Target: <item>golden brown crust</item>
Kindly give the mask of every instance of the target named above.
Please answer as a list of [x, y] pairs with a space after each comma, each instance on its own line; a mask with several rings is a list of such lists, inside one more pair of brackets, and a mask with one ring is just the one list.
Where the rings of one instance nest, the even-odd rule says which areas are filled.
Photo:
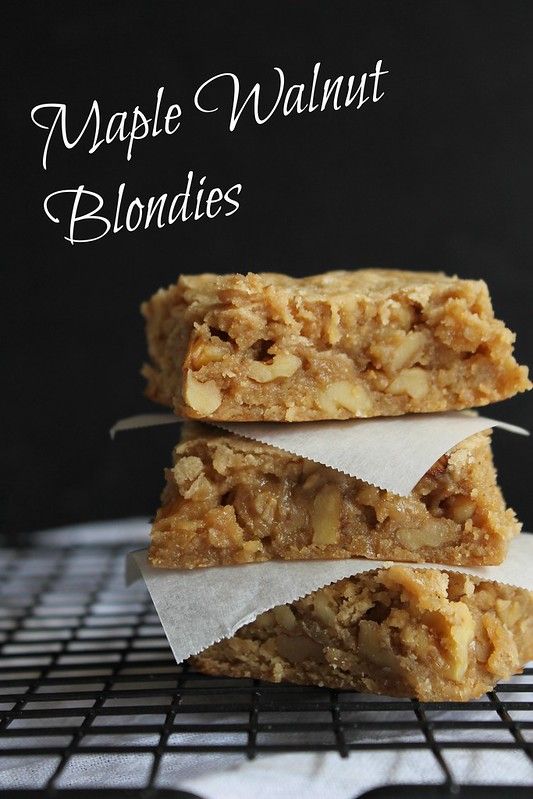
[[466, 701], [480, 696], [497, 682], [521, 671], [524, 664], [533, 657], [533, 595], [528, 591], [455, 573], [397, 565], [340, 581], [291, 604], [275, 608], [239, 630], [236, 636], [213, 645], [191, 661], [194, 667], [205, 673], [316, 685], [416, 698], [424, 701], [452, 700]]
[[461, 564], [493, 564], [502, 562], [510, 540], [520, 529], [512, 510], [506, 508], [496, 480], [488, 431], [468, 438], [443, 457], [421, 479], [409, 497], [400, 497], [321, 465], [264, 444], [197, 425], [184, 425], [185, 440], [173, 450], [173, 468], [166, 470], [167, 482], [152, 530], [149, 556], [152, 565], [169, 568], [190, 568], [281, 559], [338, 559], [356, 557], [403, 561]]
[[431, 273], [370, 269], [331, 273], [299, 279], [273, 274], [181, 276], [176, 284], [158, 292], [143, 305], [151, 363], [144, 367], [148, 396], [187, 417], [246, 421], [255, 420], [298, 421], [393, 415], [475, 407], [508, 397], [530, 387], [526, 368], [518, 366], [513, 356], [514, 335], [494, 316], [486, 283]]

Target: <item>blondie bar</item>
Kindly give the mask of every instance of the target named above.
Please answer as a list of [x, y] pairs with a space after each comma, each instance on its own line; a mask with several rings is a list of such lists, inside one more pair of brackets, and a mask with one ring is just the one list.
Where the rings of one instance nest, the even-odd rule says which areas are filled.
[[239, 630], [235, 636], [213, 645], [192, 660], [193, 667], [208, 674], [262, 679], [274, 682], [282, 681], [406, 697], [416, 697], [423, 701], [451, 700], [464, 701], [477, 697], [494, 686], [497, 681], [518, 672], [533, 655], [533, 595], [528, 591], [456, 573], [396, 565], [339, 581], [291, 604], [274, 608]]
[[166, 470], [166, 484], [152, 530], [149, 555], [152, 565], [169, 568], [190, 568], [281, 559], [338, 559], [355, 557], [450, 564], [498, 564], [504, 559], [509, 541], [520, 529], [512, 509], [506, 509], [496, 478], [490, 443], [490, 432], [479, 433], [465, 440], [445, 455], [425, 474], [408, 497], [401, 497], [317, 463], [264, 444], [227, 433], [196, 423], [184, 424], [183, 440], [173, 451], [173, 467]]
[[486, 284], [482, 281], [465, 280], [436, 273], [369, 269], [353, 271], [339, 271], [302, 279], [275, 274], [181, 276], [176, 284], [160, 290], [143, 307], [151, 363], [143, 368], [149, 398], [173, 408], [178, 415], [196, 419], [298, 421], [368, 417], [471, 408], [506, 398], [530, 387], [526, 368], [518, 365], [513, 356], [514, 334], [495, 318]]

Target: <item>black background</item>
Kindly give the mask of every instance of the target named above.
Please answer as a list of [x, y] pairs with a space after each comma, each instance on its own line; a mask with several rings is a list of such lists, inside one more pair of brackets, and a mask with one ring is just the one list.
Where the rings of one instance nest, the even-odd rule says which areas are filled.
[[[124, 434], [111, 444], [106, 431], [116, 418], [150, 409], [139, 373], [146, 349], [138, 305], [158, 287], [174, 281], [180, 272], [276, 270], [296, 275], [361, 266], [435, 269], [488, 280], [497, 313], [518, 333], [518, 359], [533, 363], [531, 332], [533, 221], [533, 4], [529, 2], [210, 2], [3, 2], [5, 76], [3, 85], [5, 178], [3, 322], [6, 328], [2, 419], [7, 437], [3, 460], [3, 520], [8, 534], [78, 521], [153, 512], [177, 429], [170, 427]], [[119, 183], [125, 181], [129, 199], [182, 191], [190, 169], [214, 187], [243, 183], [240, 210], [232, 216], [109, 235], [97, 242], [72, 246], [63, 239], [66, 229], [47, 220], [41, 205], [47, 193], [81, 184], [103, 196], [110, 215]], [[244, 92], [259, 80], [270, 97], [276, 86], [273, 66], [282, 66], [288, 83], [310, 83], [314, 64], [320, 60], [324, 78], [370, 71], [383, 58], [385, 97], [375, 105], [284, 118], [279, 114], [259, 128], [246, 113], [234, 134], [227, 130], [228, 91], [216, 90], [221, 112], [204, 116], [192, 107], [194, 90], [211, 75], [226, 71], [238, 74]], [[93, 99], [99, 99], [104, 121], [114, 112], [140, 106], [150, 116], [158, 87], [165, 86], [165, 100], [183, 105], [182, 125], [177, 134], [137, 142], [131, 162], [126, 162], [124, 145], [112, 144], [88, 156], [86, 143], [71, 150], [52, 142], [47, 172], [40, 166], [46, 132], [31, 123], [30, 108], [43, 102], [66, 102], [73, 131], [83, 123]], [[531, 529], [533, 525], [530, 485], [533, 446], [523, 438], [496, 432], [495, 449], [505, 495]], [[495, 416], [528, 426], [531, 398], [523, 395], [492, 409]]]

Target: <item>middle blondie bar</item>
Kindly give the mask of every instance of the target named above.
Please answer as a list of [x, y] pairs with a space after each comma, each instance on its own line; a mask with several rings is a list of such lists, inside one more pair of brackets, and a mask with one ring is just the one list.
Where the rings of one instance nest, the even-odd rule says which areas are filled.
[[338, 559], [358, 557], [389, 560], [465, 565], [498, 564], [504, 559], [510, 539], [521, 529], [512, 510], [505, 507], [493, 464], [489, 432], [479, 433], [460, 443], [433, 465], [407, 497], [398, 496], [340, 472], [267, 445], [194, 423], [185, 425], [183, 439], [173, 452], [174, 466], [166, 471], [166, 484], [152, 530], [149, 558], [154, 566], [169, 568], [191, 568], [274, 560]]

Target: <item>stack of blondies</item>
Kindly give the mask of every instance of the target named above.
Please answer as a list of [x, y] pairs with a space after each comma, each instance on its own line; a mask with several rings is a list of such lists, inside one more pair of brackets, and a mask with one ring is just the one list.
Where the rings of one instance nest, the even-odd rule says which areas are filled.
[[[353, 419], [474, 408], [507, 398], [530, 387], [526, 370], [513, 357], [514, 334], [495, 318], [486, 283], [431, 273], [368, 269], [297, 279], [278, 274], [181, 276], [176, 285], [160, 290], [143, 306], [151, 361], [144, 369], [150, 397], [187, 419], [173, 457], [152, 531], [149, 559], [155, 567], [187, 569], [288, 560], [368, 558], [395, 562], [324, 587], [290, 605], [276, 607], [193, 659], [194, 668], [207, 673], [346, 688], [431, 700], [474, 698], [519, 670], [533, 655], [533, 600], [530, 592], [447, 569], [446, 565], [482, 566], [501, 563], [520, 525], [502, 497], [492, 459], [490, 432], [470, 437], [439, 458], [408, 496], [400, 496], [323, 465], [258, 442], [225, 432], [208, 422], [300, 422]], [[417, 568], [406, 563], [442, 563], [443, 569]]]

